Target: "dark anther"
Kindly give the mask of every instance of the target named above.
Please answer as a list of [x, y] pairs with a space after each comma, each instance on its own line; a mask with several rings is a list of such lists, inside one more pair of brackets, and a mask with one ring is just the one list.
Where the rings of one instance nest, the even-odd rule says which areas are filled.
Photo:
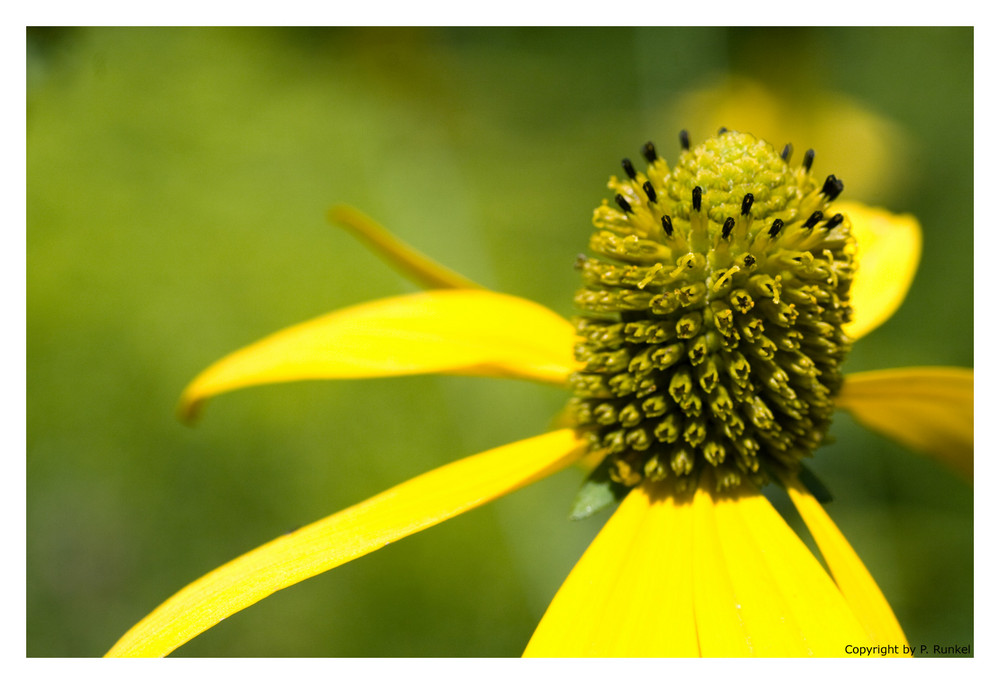
[[744, 197], [742, 201], [741, 214], [745, 216], [749, 214], [751, 208], [754, 201], [753, 193], [747, 193]]
[[770, 228], [768, 232], [769, 237], [773, 238], [777, 236], [784, 224], [781, 219], [775, 219]]
[[823, 213], [820, 211], [816, 211], [804, 222], [804, 228], [812, 229], [823, 217]]
[[791, 155], [793, 148], [791, 143], [789, 143], [784, 146], [780, 156], [786, 163]]
[[725, 221], [722, 230], [722, 236], [724, 239], [728, 239], [735, 225], [735, 221], [732, 217], [728, 217]]
[[657, 195], [650, 181], [647, 180], [643, 185], [642, 188], [648, 197], [650, 202], [656, 202]]
[[681, 148], [684, 150], [690, 150], [690, 141], [689, 134], [687, 130], [681, 130], [679, 135]]
[[631, 180], [635, 180], [636, 176], [636, 172], [634, 167], [630, 159], [624, 158], [621, 162], [622, 167], [627, 175]]
[[718, 131], [718, 135], [722, 135], [728, 132], [728, 129], [725, 127], [720, 127]]
[[815, 155], [815, 151], [812, 149], [808, 149], [805, 154], [802, 165], [806, 172], [810, 170], [814, 160]]
[[692, 192], [692, 198], [693, 210], [696, 212], [700, 211], [701, 208], [702, 190], [700, 187], [695, 187]]
[[579, 253], [576, 257], [573, 268], [576, 270], [582, 270], [588, 259], [587, 254]]
[[672, 222], [669, 216], [663, 215], [661, 218], [661, 224], [664, 231], [667, 236], [672, 236], [673, 230]]
[[821, 192], [831, 201], [838, 197], [843, 189], [843, 182], [831, 174], [826, 178]]
[[654, 163], [657, 157], [657, 153], [654, 145], [651, 141], [646, 143], [642, 148], [642, 153], [646, 160], [650, 163]]
[[843, 214], [837, 213], [827, 221], [824, 225], [824, 227], [830, 230], [834, 229], [842, 223], [844, 219]]
[[627, 213], [632, 213], [632, 208], [628, 201], [620, 194], [616, 194], [615, 199], [616, 203], [620, 206], [623, 211]]
[[756, 262], [755, 258], [754, 257], [750, 255], [746, 255], [744, 259], [744, 265], [749, 268], [749, 267], [753, 266]]

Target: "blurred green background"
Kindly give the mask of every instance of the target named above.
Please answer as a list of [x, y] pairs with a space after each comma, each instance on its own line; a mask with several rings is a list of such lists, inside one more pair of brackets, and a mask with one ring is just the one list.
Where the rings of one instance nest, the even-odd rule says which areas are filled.
[[[427, 253], [487, 286], [537, 300], [568, 316], [577, 279], [571, 263], [586, 247], [592, 210], [606, 195], [605, 180], [649, 138], [673, 161], [681, 127], [697, 141], [724, 125], [817, 152], [816, 172], [844, 178], [846, 196], [917, 214], [925, 229], [924, 258], [910, 296], [895, 317], [857, 345], [847, 370], [924, 364], [972, 366], [973, 54], [972, 29], [504, 29], [63, 29], [27, 30], [27, 405], [27, 655], [100, 656], [132, 624], [185, 583], [252, 547], [450, 460], [545, 431], [566, 398], [561, 389], [467, 377], [292, 384], [247, 390], [214, 400], [194, 430], [175, 421], [173, 407], [185, 383], [215, 359], [274, 330], [342, 306], [415, 289], [323, 218], [329, 204], [351, 202]], [[571, 524], [566, 516], [581, 474], [569, 471], [275, 596], [229, 619], [176, 652], [185, 656], [518, 656], [551, 597], [606, 516]], [[972, 643], [972, 489], [945, 468], [860, 429], [844, 414], [812, 465], [837, 497], [828, 509], [881, 584], [912, 643]]]

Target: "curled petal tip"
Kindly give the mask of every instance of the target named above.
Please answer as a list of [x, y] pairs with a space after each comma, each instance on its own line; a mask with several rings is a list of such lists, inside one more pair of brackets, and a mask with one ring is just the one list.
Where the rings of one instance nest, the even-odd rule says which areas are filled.
[[178, 420], [188, 426], [193, 427], [200, 419], [203, 402], [203, 400], [190, 396], [186, 391], [179, 400], [175, 409], [175, 414]]
[[330, 207], [327, 211], [326, 217], [328, 222], [336, 226], [345, 227], [345, 225], [357, 221], [359, 217], [367, 218], [359, 211], [348, 205], [338, 204]]

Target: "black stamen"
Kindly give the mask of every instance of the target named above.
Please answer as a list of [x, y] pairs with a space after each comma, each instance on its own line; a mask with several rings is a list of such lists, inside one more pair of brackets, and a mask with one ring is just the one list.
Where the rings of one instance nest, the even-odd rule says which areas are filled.
[[720, 127], [718, 131], [718, 135], [722, 135], [728, 132], [728, 129], [725, 127]]
[[642, 188], [648, 197], [650, 202], [656, 202], [657, 195], [650, 181], [647, 180], [643, 185]]
[[692, 192], [692, 198], [693, 210], [698, 213], [701, 209], [702, 189], [699, 187], [695, 187]]
[[631, 180], [635, 180], [636, 176], [636, 172], [634, 167], [630, 159], [624, 158], [621, 162], [622, 167], [627, 175]]
[[661, 224], [663, 229], [665, 233], [668, 237], [672, 236], [673, 230], [672, 222], [669, 216], [663, 215], [661, 218]]
[[742, 201], [741, 214], [745, 216], [749, 214], [751, 208], [754, 201], [753, 193], [747, 193], [744, 197]]
[[642, 153], [646, 160], [650, 163], [656, 162], [657, 154], [654, 144], [650, 141], [645, 144], [642, 148]]
[[616, 202], [622, 210], [626, 213], [632, 213], [632, 208], [628, 201], [620, 194], [616, 194], [615, 199]]
[[789, 143], [784, 146], [780, 156], [786, 163], [791, 155], [793, 148], [791, 143]]
[[804, 224], [804, 228], [812, 229], [823, 217], [823, 213], [820, 211], [816, 211], [806, 220]]
[[844, 219], [844, 215], [837, 213], [827, 221], [823, 226], [829, 230], [834, 229], [842, 223]]
[[826, 195], [830, 201], [834, 200], [842, 191], [844, 186], [842, 181], [831, 174], [827, 177], [821, 190], [822, 194]]
[[744, 259], [744, 265], [749, 268], [749, 267], [753, 266], [756, 262], [755, 258], [754, 257], [750, 255], [746, 255]]
[[775, 219], [770, 228], [768, 232], [769, 237], [773, 238], [777, 236], [784, 224], [781, 219]]
[[728, 239], [735, 225], [735, 221], [732, 217], [728, 217], [725, 221], [722, 230], [722, 236], [724, 239]]
[[684, 150], [690, 150], [690, 141], [689, 134], [687, 130], [681, 130], [679, 135], [681, 148]]
[[810, 170], [814, 160], [815, 155], [815, 151], [812, 149], [808, 149], [805, 154], [802, 165], [806, 172]]

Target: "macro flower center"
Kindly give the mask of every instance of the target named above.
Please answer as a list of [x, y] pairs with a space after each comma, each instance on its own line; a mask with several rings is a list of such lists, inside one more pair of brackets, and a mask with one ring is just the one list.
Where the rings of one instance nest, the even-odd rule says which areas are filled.
[[828, 208], [844, 186], [833, 174], [820, 183], [811, 176], [812, 149], [799, 165], [790, 164], [791, 146], [778, 153], [769, 144], [750, 135], [724, 130], [692, 150], [685, 132], [681, 134], [682, 153], [672, 169], [649, 142], [641, 149], [647, 165], [642, 173], [627, 158], [621, 162], [626, 177], [608, 182], [615, 197], [595, 210], [590, 248], [596, 256], [581, 256], [576, 263], [584, 281], [574, 300], [582, 313], [575, 321], [579, 338], [575, 353], [584, 368], [570, 377], [575, 396], [571, 404], [578, 427], [588, 436], [591, 450], [605, 454], [597, 471], [619, 485], [630, 488], [645, 480], [671, 480], [680, 491], [690, 490], [709, 468], [717, 489], [728, 489], [746, 481], [761, 485], [778, 472], [791, 472], [823, 442], [833, 412], [833, 395], [841, 384], [840, 368], [850, 343], [842, 328], [850, 319], [849, 292], [855, 268], [855, 245], [848, 218]]

